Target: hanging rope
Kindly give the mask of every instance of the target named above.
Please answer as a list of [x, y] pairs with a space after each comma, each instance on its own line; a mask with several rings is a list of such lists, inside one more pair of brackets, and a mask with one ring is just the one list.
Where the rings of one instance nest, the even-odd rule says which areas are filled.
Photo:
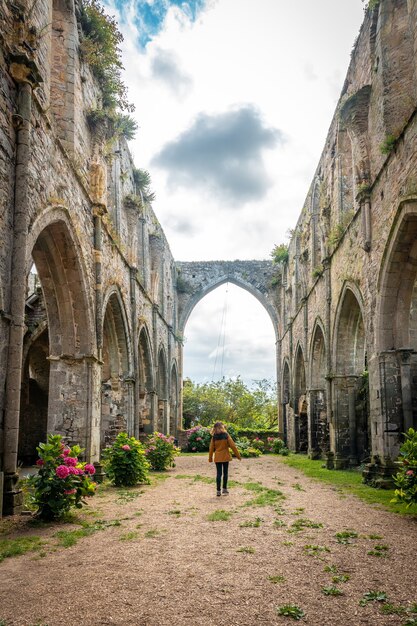
[[225, 298], [223, 308], [221, 321], [217, 343], [215, 360], [213, 370], [212, 381], [216, 380], [215, 379], [215, 375], [220, 345], [221, 343], [222, 356], [221, 361], [221, 365], [220, 380], [223, 376], [224, 355], [225, 349], [226, 329], [226, 325], [228, 302], [228, 287], [229, 283], [227, 281], [226, 286]]

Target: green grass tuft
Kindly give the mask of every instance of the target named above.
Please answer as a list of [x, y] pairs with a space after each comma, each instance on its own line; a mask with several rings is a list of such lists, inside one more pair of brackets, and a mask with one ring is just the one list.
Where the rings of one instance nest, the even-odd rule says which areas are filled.
[[15, 539], [0, 539], [0, 562], [7, 558], [18, 556], [22, 555], [30, 551], [34, 551], [39, 550], [44, 543], [39, 536], [27, 536]]
[[227, 521], [231, 518], [232, 512], [220, 509], [215, 511], [207, 516], [207, 520], [212, 522], [219, 521]]

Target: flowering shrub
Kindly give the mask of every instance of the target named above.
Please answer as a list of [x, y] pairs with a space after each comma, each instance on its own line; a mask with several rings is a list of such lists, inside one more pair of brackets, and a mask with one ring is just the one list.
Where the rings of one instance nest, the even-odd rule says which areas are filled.
[[106, 471], [111, 481], [117, 486], [133, 486], [139, 483], [145, 483], [149, 482], [148, 474], [150, 465], [146, 457], [144, 446], [137, 440], [133, 437], [129, 437], [126, 433], [119, 433], [113, 445], [103, 451], [103, 457], [106, 462]]
[[95, 467], [91, 464], [80, 462], [78, 458], [83, 451], [77, 444], [71, 448], [63, 444], [61, 435], [48, 435], [46, 443], [41, 443], [37, 449], [39, 457], [36, 463], [39, 469], [37, 474], [29, 478], [29, 484], [34, 490], [34, 503], [37, 508], [36, 515], [43, 520], [50, 520], [62, 517], [73, 507], [80, 508], [86, 503], [84, 498], [95, 495], [96, 485], [91, 478], [95, 471]]
[[257, 457], [261, 456], [262, 452], [260, 449], [254, 448], [248, 437], [242, 437], [236, 440], [236, 445], [240, 453], [242, 458]]
[[208, 451], [210, 443], [211, 438], [211, 434], [209, 429], [205, 427], [200, 426], [196, 426], [186, 431], [187, 437], [187, 450], [190, 452], [201, 452]]
[[268, 437], [267, 440], [267, 447], [270, 452], [276, 454], [281, 454], [284, 449], [286, 449], [286, 447], [284, 441], [280, 438], [272, 437]]
[[405, 441], [400, 450], [400, 460], [401, 466], [399, 471], [393, 479], [398, 489], [395, 490], [395, 496], [392, 501], [406, 503], [407, 507], [417, 503], [417, 431], [411, 427], [405, 435]]
[[265, 448], [265, 444], [258, 436], [251, 441], [251, 447], [252, 447], [258, 450], [262, 453], [263, 453]]
[[145, 454], [153, 470], [159, 471], [163, 471], [171, 467], [175, 466], [174, 457], [180, 454], [180, 448], [176, 447], [174, 443], [174, 437], [168, 437], [163, 434], [158, 432], [154, 432], [153, 435], [149, 436], [146, 441], [146, 447]]

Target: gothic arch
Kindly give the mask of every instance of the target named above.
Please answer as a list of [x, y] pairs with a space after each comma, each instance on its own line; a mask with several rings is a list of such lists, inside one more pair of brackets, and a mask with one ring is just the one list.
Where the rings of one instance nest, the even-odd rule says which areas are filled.
[[164, 347], [160, 346], [158, 353], [157, 378], [158, 413], [158, 428], [165, 434], [169, 432], [168, 401], [169, 394], [168, 385], [168, 374], [166, 353]]
[[316, 177], [313, 188], [311, 200], [311, 266], [313, 270], [318, 267], [322, 260], [322, 251], [319, 220], [320, 215], [320, 188], [321, 182], [319, 177]]
[[324, 330], [321, 320], [317, 319], [313, 330], [310, 347], [309, 378], [309, 432], [310, 436], [309, 449], [310, 453], [314, 456], [318, 456], [329, 450], [329, 432], [327, 414], [328, 414], [327, 407], [328, 403], [326, 373], [327, 375], [327, 350]]
[[178, 371], [177, 364], [174, 360], [171, 367], [170, 384], [170, 427], [169, 432], [172, 434], [176, 434], [179, 422], [179, 418], [178, 414], [179, 410], [179, 388]]
[[336, 375], [333, 380], [334, 414], [336, 453], [340, 458], [339, 465], [356, 465], [367, 460], [370, 454], [371, 438], [368, 405], [368, 377], [363, 375], [366, 367], [366, 340], [362, 301], [359, 290], [353, 285], [346, 283], [340, 297], [335, 322], [334, 342]]
[[119, 289], [113, 286], [105, 296], [103, 310], [103, 343], [101, 388], [102, 386], [101, 441], [102, 448], [112, 444], [119, 432], [127, 432], [133, 435], [134, 405], [133, 379], [131, 374], [132, 368], [131, 345], [128, 328], [127, 317]]
[[150, 337], [148, 329], [146, 325], [142, 325], [139, 331], [138, 348], [138, 373], [139, 395], [139, 427], [140, 431], [148, 434], [153, 432], [154, 428], [154, 398], [155, 394], [153, 370], [154, 370], [151, 345]]
[[296, 348], [293, 368], [294, 378], [293, 386], [294, 392], [294, 406], [295, 428], [296, 437], [295, 446], [296, 451], [301, 452], [307, 452], [308, 446], [308, 427], [307, 404], [306, 368], [303, 350], [299, 342]]
[[282, 368], [281, 391], [281, 403], [282, 407], [283, 427], [283, 439], [288, 446], [289, 421], [290, 417], [290, 405], [292, 389], [291, 384], [291, 375], [289, 359], [284, 357]]

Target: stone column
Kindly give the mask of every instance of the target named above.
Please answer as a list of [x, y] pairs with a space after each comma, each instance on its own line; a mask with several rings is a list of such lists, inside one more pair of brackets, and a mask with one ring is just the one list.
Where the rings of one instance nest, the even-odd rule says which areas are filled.
[[349, 426], [349, 457], [350, 465], [355, 466], [357, 463], [357, 443], [356, 439], [357, 435], [356, 404], [356, 378], [348, 378], [348, 404]]

